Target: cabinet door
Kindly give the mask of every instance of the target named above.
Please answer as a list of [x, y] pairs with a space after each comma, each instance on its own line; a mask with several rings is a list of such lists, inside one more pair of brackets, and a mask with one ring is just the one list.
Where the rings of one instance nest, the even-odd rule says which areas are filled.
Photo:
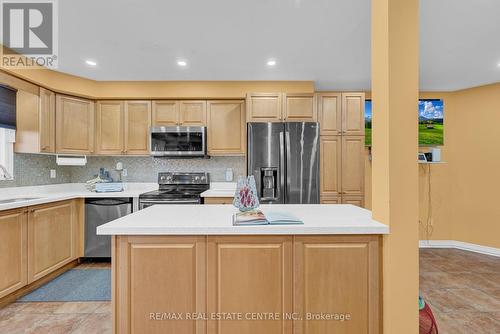
[[181, 101], [179, 106], [180, 110], [180, 121], [181, 125], [186, 126], [206, 126], [206, 108], [207, 106], [206, 101]]
[[[304, 320], [294, 322], [294, 334], [341, 333], [374, 334], [379, 333], [379, 276], [378, 269], [379, 265], [378, 240], [376, 236], [359, 237], [319, 236], [296, 236], [294, 244], [294, 313], [304, 316]], [[348, 321], [331, 320], [324, 320], [311, 318], [307, 319], [308, 314], [312, 316], [318, 316], [322, 314], [330, 314], [349, 315], [352, 320]]]
[[27, 284], [27, 215], [25, 209], [14, 210], [0, 212], [0, 298], [11, 293]]
[[39, 135], [40, 127], [39, 112], [40, 110], [39, 105], [40, 99], [37, 91], [36, 95], [33, 91], [18, 90], [16, 96], [16, 141], [14, 147], [15, 152], [20, 153], [40, 153], [40, 140]]
[[101, 154], [122, 154], [124, 149], [124, 134], [123, 130], [124, 126], [124, 105], [123, 101], [97, 101], [96, 124], [96, 153]]
[[360, 207], [364, 207], [364, 200], [363, 196], [342, 196], [342, 204], [351, 204]]
[[206, 322], [191, 320], [163, 320], [154, 321], [150, 320], [150, 313], [161, 312], [178, 313], [184, 316], [190, 314], [202, 314], [206, 312], [206, 244], [204, 236], [157, 236], [135, 236], [131, 237], [121, 236], [113, 238], [113, 259], [117, 261], [113, 263], [113, 269], [118, 280], [113, 292], [113, 301], [117, 310], [115, 314], [122, 315], [114, 318], [116, 333], [130, 334], [153, 333], [206, 334]]
[[151, 124], [151, 105], [150, 101], [127, 101], [125, 104], [125, 152], [130, 155], [145, 155], [149, 154], [149, 132]]
[[74, 205], [72, 201], [65, 201], [35, 207], [30, 209], [28, 223], [28, 282], [30, 283], [63, 266], [76, 258], [77, 246], [77, 238], [76, 223]]
[[245, 151], [246, 135], [245, 110], [244, 101], [238, 100], [236, 101], [227, 100], [223, 101], [208, 101], [208, 125], [207, 129], [208, 133], [208, 155], [244, 155]]
[[284, 94], [284, 119], [291, 122], [295, 121], [304, 122], [316, 122], [317, 118], [317, 109], [315, 95], [311, 93], [312, 94]]
[[282, 93], [248, 93], [247, 96], [247, 122], [278, 122], [282, 121], [282, 100], [283, 98]]
[[342, 129], [344, 135], [364, 135], [364, 123], [365, 101], [365, 93], [342, 93]]
[[341, 182], [343, 195], [351, 195], [362, 196], [364, 193], [364, 136], [342, 136], [342, 180]]
[[55, 153], [55, 112], [56, 108], [55, 103], [55, 93], [44, 88], [40, 87], [40, 105], [39, 128], [40, 148], [40, 152], [47, 153]]
[[175, 126], [180, 124], [179, 111], [179, 101], [152, 101], [152, 114], [153, 122], [152, 120], [154, 126]]
[[342, 183], [341, 173], [342, 167], [342, 141], [341, 136], [321, 136], [320, 143], [320, 193], [322, 198], [326, 196], [332, 197], [336, 197], [340, 195]]
[[322, 93], [318, 95], [318, 110], [320, 126], [320, 135], [340, 135], [342, 130], [342, 99], [340, 93]]
[[[225, 313], [240, 312], [244, 314], [254, 313], [258, 314], [269, 313], [290, 314], [292, 307], [292, 287], [293, 281], [292, 258], [292, 236], [258, 236], [254, 237], [240, 236], [214, 237], [208, 236], [208, 273], [207, 277], [208, 305], [208, 313]], [[256, 333], [263, 334], [292, 333], [292, 322], [282, 318], [278, 320], [219, 320], [209, 321], [208, 334], [252, 334]]]
[[60, 95], [56, 95], [56, 149], [57, 153], [61, 153], [88, 154], [94, 152], [94, 132], [95, 110], [94, 102], [89, 100]]

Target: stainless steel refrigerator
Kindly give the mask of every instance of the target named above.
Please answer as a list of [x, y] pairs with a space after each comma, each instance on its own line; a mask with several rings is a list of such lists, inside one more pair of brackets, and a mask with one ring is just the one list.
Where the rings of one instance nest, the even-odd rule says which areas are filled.
[[319, 203], [319, 147], [320, 143], [319, 124], [314, 122], [288, 122], [284, 123], [248, 123], [247, 127], [247, 173], [255, 177], [260, 203], [277, 204], [294, 204], [301, 203], [308, 204]]

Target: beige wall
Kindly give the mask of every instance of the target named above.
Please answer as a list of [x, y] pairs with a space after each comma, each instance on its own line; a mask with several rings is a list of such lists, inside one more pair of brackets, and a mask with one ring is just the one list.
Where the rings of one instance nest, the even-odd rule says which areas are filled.
[[[447, 164], [431, 165], [432, 229], [427, 229], [428, 203], [428, 171], [429, 165], [420, 165], [419, 170], [419, 192], [420, 240], [455, 240], [500, 248], [500, 223], [500, 206], [497, 202], [496, 190], [500, 184], [496, 178], [500, 170], [500, 150], [497, 146], [500, 141], [500, 133], [496, 127], [500, 122], [500, 83], [453, 92], [421, 93], [420, 98], [443, 98], [445, 106], [445, 139], [442, 147], [442, 159]], [[365, 202], [367, 208], [371, 208], [371, 163], [368, 158], [368, 149], [366, 149], [365, 170], [366, 194]]]

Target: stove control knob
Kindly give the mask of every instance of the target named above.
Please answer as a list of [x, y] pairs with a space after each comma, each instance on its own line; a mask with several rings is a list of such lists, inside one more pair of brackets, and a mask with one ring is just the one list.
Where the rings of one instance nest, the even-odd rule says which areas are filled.
[[195, 176], [195, 181], [199, 181], [200, 179], [200, 177], [199, 176]]

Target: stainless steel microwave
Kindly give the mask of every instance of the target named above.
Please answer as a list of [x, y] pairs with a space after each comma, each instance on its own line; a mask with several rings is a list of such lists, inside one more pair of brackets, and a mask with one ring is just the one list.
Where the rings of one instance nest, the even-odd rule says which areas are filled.
[[150, 140], [151, 156], [164, 157], [204, 157], [207, 155], [206, 138], [206, 127], [188, 126], [160, 126], [158, 127], [151, 127], [150, 134]]

